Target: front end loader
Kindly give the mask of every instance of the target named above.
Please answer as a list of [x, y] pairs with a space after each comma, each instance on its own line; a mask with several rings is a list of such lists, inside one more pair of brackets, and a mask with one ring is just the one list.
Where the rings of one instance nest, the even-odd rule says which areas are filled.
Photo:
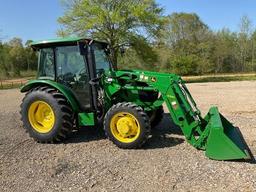
[[[148, 93], [155, 91], [159, 92], [160, 96], [154, 102], [147, 106], [148, 105], [143, 106], [144, 110], [152, 110], [149, 108], [157, 108], [165, 102], [170, 113], [170, 115], [175, 124], [180, 127], [188, 142], [197, 149], [206, 150], [206, 156], [212, 159], [220, 160], [243, 159], [254, 159], [238, 128], [233, 126], [223, 115], [219, 113], [217, 107], [212, 107], [204, 118], [201, 115], [201, 113], [197, 107], [195, 102], [188, 90], [182, 79], [178, 75], [140, 71], [119, 71], [115, 73], [115, 78], [111, 74], [109, 78], [115, 79], [121, 79], [126, 77], [126, 83], [119, 89], [124, 90], [130, 90], [132, 91], [137, 90], [148, 91]], [[141, 86], [138, 82], [148, 84]], [[130, 102], [139, 102], [136, 100], [130, 100]], [[111, 90], [114, 82], [110, 83]], [[115, 85], [119, 88], [120, 82]]]
[[84, 38], [66, 38], [31, 43], [32, 47], [39, 52], [38, 75], [36, 80], [29, 81], [26, 85], [21, 88], [21, 92], [26, 92], [21, 107], [21, 114], [25, 129], [36, 141], [44, 143], [60, 142], [68, 137], [75, 127], [94, 126], [103, 126], [106, 135], [117, 147], [128, 149], [141, 147], [146, 141], [150, 134], [150, 130], [160, 121], [163, 113], [163, 104], [166, 104], [173, 122], [180, 127], [187, 141], [197, 149], [205, 150], [206, 156], [212, 159], [221, 160], [254, 159], [239, 129], [235, 127], [218, 111], [217, 107], [211, 107], [206, 116], [202, 117], [200, 112], [196, 105], [183, 80], [178, 75], [135, 70], [115, 70], [108, 58], [109, 51], [106, 43]]

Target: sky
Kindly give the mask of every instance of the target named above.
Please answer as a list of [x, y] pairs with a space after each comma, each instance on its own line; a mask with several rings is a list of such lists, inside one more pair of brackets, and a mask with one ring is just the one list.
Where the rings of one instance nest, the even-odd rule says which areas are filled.
[[[60, 27], [57, 21], [57, 18], [63, 15], [64, 11], [60, 3], [60, 0], [0, 0], [0, 35], [5, 41], [14, 37], [20, 37], [25, 41], [29, 39], [34, 40], [48, 39], [56, 37], [56, 32]], [[249, 17], [254, 25], [256, 22], [256, 0], [156, 0], [164, 9], [164, 14], [166, 15], [175, 12], [180, 12], [197, 13], [205, 24], [206, 23], [212, 30], [216, 31], [225, 27], [229, 28], [233, 31], [237, 31], [239, 27], [240, 18], [245, 15]]]

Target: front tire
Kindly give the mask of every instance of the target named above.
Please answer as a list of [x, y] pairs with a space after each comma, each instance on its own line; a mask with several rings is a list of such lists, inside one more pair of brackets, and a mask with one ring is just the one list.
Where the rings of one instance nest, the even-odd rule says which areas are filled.
[[147, 115], [143, 110], [143, 109], [135, 104], [128, 102], [129, 103], [123, 102], [125, 103], [119, 103], [111, 107], [105, 116], [104, 121], [104, 128], [106, 136], [116, 145], [121, 148], [127, 149], [138, 148], [142, 146], [147, 140], [150, 133], [150, 128], [151, 130], [149, 119]]
[[74, 119], [73, 111], [64, 95], [57, 90], [53, 88], [45, 86], [37, 87], [28, 92], [24, 98], [21, 105], [21, 118], [23, 122], [24, 127], [32, 138], [39, 142], [44, 143], [50, 143], [62, 141], [67, 138], [67, 137], [73, 129]]
[[155, 110], [149, 112], [148, 114], [150, 121], [152, 129], [153, 128], [157, 126], [162, 120], [164, 115], [164, 111], [163, 106], [161, 106]]

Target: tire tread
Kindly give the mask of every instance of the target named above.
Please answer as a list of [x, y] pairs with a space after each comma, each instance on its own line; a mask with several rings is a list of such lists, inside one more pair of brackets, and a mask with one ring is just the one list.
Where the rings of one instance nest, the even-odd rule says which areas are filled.
[[[22, 100], [22, 104], [20, 105], [21, 109], [20, 111], [21, 119], [23, 123], [25, 130], [29, 133], [30, 137], [34, 138], [37, 142], [42, 143], [51, 143], [60, 142], [67, 138], [72, 131], [73, 130], [74, 120], [74, 114], [72, 109], [64, 95], [57, 90], [57, 89], [47, 86], [39, 86], [32, 89], [27, 92]], [[25, 120], [22, 114], [24, 113], [22, 111], [25, 106], [24, 107], [24, 102], [28, 96], [35, 92], [37, 92], [41, 94], [45, 94], [50, 97], [51, 97], [56, 100], [61, 111], [60, 118], [62, 118], [61, 125], [58, 129], [56, 133], [53, 137], [46, 140], [41, 140], [33, 136], [32, 131], [29, 130], [29, 125], [26, 125]]]

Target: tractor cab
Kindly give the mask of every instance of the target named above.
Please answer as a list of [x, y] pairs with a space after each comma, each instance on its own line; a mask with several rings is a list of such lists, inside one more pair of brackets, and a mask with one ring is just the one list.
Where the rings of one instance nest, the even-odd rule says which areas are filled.
[[35, 42], [30, 45], [39, 52], [39, 57], [37, 79], [47, 80], [51, 80], [65, 86], [70, 89], [74, 94], [79, 103], [82, 110], [88, 110], [92, 107], [93, 103], [92, 98], [92, 91], [89, 84], [91, 80], [99, 76], [103, 71], [111, 69], [111, 63], [108, 57], [107, 45], [106, 43], [83, 38], [67, 38], [60, 41], [59, 39], [44, 41]]

